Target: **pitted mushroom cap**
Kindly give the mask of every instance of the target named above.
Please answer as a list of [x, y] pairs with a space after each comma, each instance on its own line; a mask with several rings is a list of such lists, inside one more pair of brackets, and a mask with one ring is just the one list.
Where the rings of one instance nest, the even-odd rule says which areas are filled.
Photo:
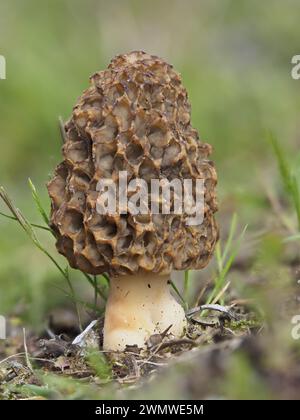
[[[91, 274], [108, 273], [112, 275], [131, 274], [141, 271], [165, 274], [172, 270], [201, 269], [207, 264], [213, 252], [218, 235], [214, 214], [217, 209], [215, 189], [217, 178], [214, 166], [208, 158], [211, 152], [211, 146], [200, 141], [197, 131], [190, 125], [191, 110], [186, 91], [179, 76], [169, 64], [157, 57], [141, 52], [133, 52], [115, 57], [107, 69], [93, 75], [90, 79], [90, 87], [84, 91], [74, 108], [71, 118], [65, 125], [65, 141], [63, 147], [64, 161], [57, 166], [54, 177], [47, 186], [51, 200], [51, 225], [57, 237], [57, 250], [68, 259], [71, 266]], [[111, 179], [118, 185], [120, 171], [127, 171], [128, 179], [141, 178], [150, 183], [151, 179], [203, 179], [205, 187], [204, 222], [196, 227], [186, 224], [187, 214], [142, 214], [100, 215], [95, 207], [98, 194], [96, 189], [98, 181], [105, 178]]]

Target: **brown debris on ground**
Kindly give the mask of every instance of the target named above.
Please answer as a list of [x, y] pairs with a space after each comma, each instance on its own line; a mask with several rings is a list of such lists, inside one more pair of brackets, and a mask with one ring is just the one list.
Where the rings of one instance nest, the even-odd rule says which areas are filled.
[[[299, 284], [292, 279], [289, 283], [277, 284], [272, 278], [272, 284], [264, 278], [254, 279], [250, 285], [259, 290], [260, 303], [255, 297], [241, 298], [233, 289], [227, 292], [225, 307], [219, 304], [201, 305], [207, 299], [204, 292], [197, 307], [187, 310], [188, 327], [185, 336], [180, 339], [174, 339], [168, 329], [161, 334], [155, 334], [148, 340], [146, 349], [140, 349], [135, 346], [128, 347], [121, 353], [103, 351], [102, 344], [103, 319], [86, 321], [87, 328], [79, 335], [75, 318], [73, 327], [68, 321], [68, 329], [51, 321], [43, 333], [38, 336], [29, 329], [25, 331], [19, 327], [20, 322], [13, 318], [9, 324], [9, 338], [0, 343], [0, 399], [24, 399], [24, 390], [29, 386], [37, 395], [28, 394], [30, 398], [65, 398], [64, 394], [54, 394], [49, 392], [43, 381], [43, 375], [52, 375], [63, 380], [73, 378], [76, 391], [79, 386], [90, 386], [94, 394], [83, 394], [83, 399], [88, 395], [92, 398], [129, 398], [148, 395], [147, 389], [174, 386], [180, 398], [210, 398], [214, 396], [233, 398], [241, 398], [249, 394], [243, 394], [243, 386], [252, 387], [251, 391], [254, 398], [299, 398], [300, 392], [299, 348], [296, 341], [291, 339], [291, 315], [297, 313], [299, 306], [297, 296]], [[95, 356], [103, 364], [100, 370], [93, 360]], [[258, 308], [263, 299], [265, 314]], [[178, 381], [173, 378], [176, 373], [178, 367]], [[169, 383], [164, 383], [170, 376]], [[227, 380], [225, 388], [223, 381]], [[75, 398], [81, 398], [75, 393]]]
[[[98, 321], [89, 332], [92, 336], [83, 337], [79, 345], [73, 343], [74, 339], [63, 334], [57, 335], [48, 330], [44, 334], [49, 336], [40, 338], [29, 332], [26, 333], [26, 350], [24, 346], [24, 336], [20, 330], [15, 329], [13, 338], [6, 340], [5, 346], [0, 347], [0, 393], [7, 398], [20, 398], [17, 388], [25, 384], [32, 384], [39, 385], [41, 372], [50, 373], [76, 378], [87, 378], [92, 384], [96, 379], [95, 372], [88, 362], [86, 356], [91, 348], [97, 349], [97, 351], [104, 354], [112, 370], [112, 379], [120, 384], [134, 384], [166, 367], [176, 359], [181, 360], [193, 350], [200, 350], [210, 346], [214, 350], [239, 336], [249, 335], [256, 325], [245, 319], [245, 328], [239, 327], [237, 332], [233, 332], [232, 328], [237, 328], [231, 324], [241, 317], [237, 311], [218, 305], [212, 305], [214, 316], [205, 317], [207, 325], [202, 323], [196, 312], [209, 308], [209, 305], [188, 312], [193, 316], [188, 316], [189, 322], [185, 337], [181, 339], [175, 339], [166, 331], [162, 334], [157, 334], [148, 339], [146, 351], [135, 346], [127, 347], [126, 351], [121, 353], [105, 352], [101, 349], [101, 327], [102, 323]], [[208, 323], [212, 318], [214, 323]]]

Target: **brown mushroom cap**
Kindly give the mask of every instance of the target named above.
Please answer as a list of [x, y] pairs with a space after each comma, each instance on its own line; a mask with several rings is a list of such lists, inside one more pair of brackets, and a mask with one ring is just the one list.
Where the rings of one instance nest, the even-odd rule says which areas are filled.
[[[71, 266], [91, 274], [107, 272], [112, 275], [131, 274], [141, 271], [159, 273], [168, 273], [173, 269], [179, 270], [203, 268], [208, 262], [213, 252], [218, 233], [213, 213], [217, 210], [215, 191], [217, 178], [213, 163], [207, 159], [211, 151], [211, 146], [200, 141], [197, 131], [192, 128], [190, 121], [191, 110], [186, 91], [179, 76], [169, 64], [157, 57], [141, 52], [134, 52], [115, 57], [107, 69], [92, 75], [90, 87], [84, 91], [74, 108], [71, 118], [65, 125], [65, 140], [63, 148], [64, 161], [57, 166], [54, 177], [47, 185], [52, 204], [51, 213], [51, 225], [57, 236], [57, 250], [68, 259]], [[187, 214], [165, 214], [133, 215], [129, 213], [120, 215], [101, 215], [96, 212], [97, 182], [103, 178], [109, 178], [118, 183], [119, 170], [126, 170], [129, 178], [142, 178], [149, 182], [153, 178], [205, 180], [205, 211], [203, 224], [190, 227], [186, 222]]]

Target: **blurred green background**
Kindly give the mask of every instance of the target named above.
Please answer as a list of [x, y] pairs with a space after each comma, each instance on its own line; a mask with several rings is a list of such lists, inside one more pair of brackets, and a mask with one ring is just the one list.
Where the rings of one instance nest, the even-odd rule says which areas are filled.
[[[212, 144], [219, 177], [220, 225], [226, 226], [226, 215], [237, 210], [241, 225], [248, 223], [250, 232], [266, 227], [269, 209], [264, 190], [264, 181], [274, 178], [276, 164], [266, 138], [266, 130], [272, 129], [290, 153], [296, 153], [300, 134], [299, 114], [300, 104], [300, 82], [291, 78], [291, 57], [299, 52], [300, 27], [299, 23], [300, 5], [299, 1], [223, 0], [154, 0], [150, 2], [137, 0], [43, 0], [2, 0], [0, 7], [0, 54], [7, 58], [7, 80], [0, 80], [0, 183], [5, 186], [16, 203], [33, 223], [41, 221], [32, 200], [27, 180], [29, 176], [38, 188], [44, 205], [48, 210], [49, 204], [45, 185], [57, 163], [61, 160], [58, 116], [67, 119], [77, 98], [88, 85], [88, 78], [93, 72], [105, 68], [114, 55], [140, 49], [160, 56], [172, 64], [181, 73], [192, 104], [192, 120], [202, 139]], [[63, 282], [56, 270], [46, 258], [38, 252], [15, 223], [0, 217], [0, 313], [22, 313], [36, 328], [41, 326], [50, 309], [69, 301], [56, 286]], [[55, 256], [55, 249], [49, 235], [40, 234], [41, 239]], [[80, 278], [78, 285], [86, 283]], [[78, 273], [71, 273], [77, 279]]]

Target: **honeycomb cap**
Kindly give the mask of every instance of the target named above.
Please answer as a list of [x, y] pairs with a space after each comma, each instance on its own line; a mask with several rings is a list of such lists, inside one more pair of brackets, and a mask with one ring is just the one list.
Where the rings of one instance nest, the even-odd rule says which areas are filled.
[[[90, 79], [90, 87], [80, 96], [69, 120], [64, 126], [63, 162], [58, 165], [53, 178], [47, 185], [51, 201], [51, 226], [57, 236], [57, 250], [66, 257], [72, 267], [91, 274], [99, 274], [106, 272], [113, 276], [136, 273], [140, 271], [168, 274], [171, 270], [200, 269], [207, 264], [213, 252], [218, 236], [218, 230], [214, 217], [217, 208], [215, 187], [217, 182], [217, 177], [213, 162], [207, 159], [211, 152], [211, 146], [200, 141], [197, 131], [190, 125], [191, 109], [186, 91], [179, 76], [169, 64], [160, 58], [138, 51], [115, 57], [106, 70], [95, 73]], [[153, 179], [204, 179], [204, 219], [202, 225], [192, 226], [187, 224], [187, 214], [130, 214], [98, 214], [96, 207], [98, 193], [96, 189], [98, 181], [107, 178], [119, 183], [119, 171], [127, 171], [128, 179], [141, 178], [149, 182]]]

